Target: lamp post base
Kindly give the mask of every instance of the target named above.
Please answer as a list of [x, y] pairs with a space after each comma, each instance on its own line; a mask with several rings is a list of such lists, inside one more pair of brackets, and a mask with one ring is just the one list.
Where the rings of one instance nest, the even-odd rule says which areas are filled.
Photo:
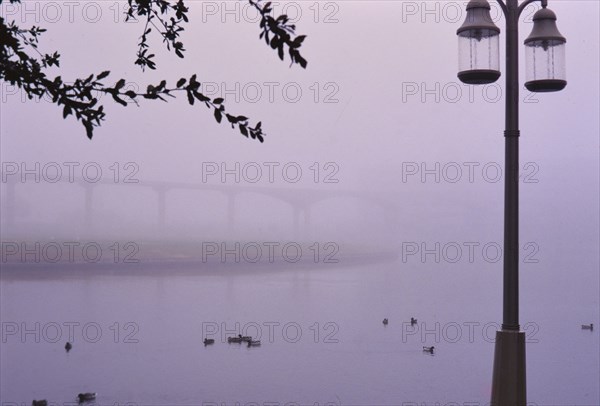
[[525, 333], [519, 331], [501, 330], [496, 335], [492, 383], [491, 406], [526, 406], [526, 370]]

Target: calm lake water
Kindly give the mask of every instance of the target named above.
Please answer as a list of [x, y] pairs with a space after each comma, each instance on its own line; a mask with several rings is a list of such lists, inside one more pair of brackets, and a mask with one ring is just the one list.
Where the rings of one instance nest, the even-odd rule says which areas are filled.
[[[1, 287], [2, 344], [1, 349], [1, 404], [30, 404], [33, 399], [45, 399], [56, 404], [72, 403], [79, 392], [98, 392], [97, 404], [178, 405], [273, 405], [282, 404], [323, 405], [438, 405], [489, 404], [495, 330], [501, 316], [501, 265], [453, 266], [402, 263], [401, 259], [371, 264], [323, 264], [317, 268], [257, 266], [251, 270], [187, 265], [166, 268], [137, 266], [112, 269], [3, 269]], [[544, 278], [544, 283], [535, 271], [523, 272], [521, 322], [528, 338], [527, 353], [528, 401], [536, 405], [600, 405], [599, 333], [581, 330], [581, 323], [598, 323], [598, 287], [584, 281], [571, 289], [559, 278]], [[226, 343], [226, 334], [239, 332], [260, 337], [263, 345], [255, 348]], [[423, 354], [422, 345], [435, 345], [435, 355]], [[74, 348], [67, 354], [63, 347], [71, 334]], [[203, 337], [215, 338], [215, 345], [203, 346]], [[407, 323], [412, 315], [419, 320], [415, 327]], [[384, 316], [390, 320], [386, 327], [382, 322]]]

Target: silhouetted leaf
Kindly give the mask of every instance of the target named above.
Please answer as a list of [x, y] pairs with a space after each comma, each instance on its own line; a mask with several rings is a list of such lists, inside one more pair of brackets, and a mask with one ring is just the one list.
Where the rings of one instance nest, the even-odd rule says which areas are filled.
[[307, 62], [299, 53], [296, 57], [297, 62], [301, 65], [302, 68], [306, 68], [307, 66]]
[[[0, 18], [0, 29], [5, 56], [0, 56], [0, 72], [9, 83], [23, 89], [28, 98], [48, 96], [57, 105], [62, 107], [63, 118], [73, 115], [84, 127], [88, 138], [92, 139], [95, 126], [100, 126], [105, 117], [104, 108], [94, 96], [98, 94], [110, 95], [115, 103], [125, 106], [133, 102], [137, 105], [141, 98], [152, 100], [158, 99], [166, 101], [166, 96], [174, 97], [175, 91], [185, 90], [189, 103], [193, 105], [197, 98], [209, 108], [213, 108], [216, 121], [221, 124], [224, 114], [233, 129], [237, 125], [244, 136], [263, 139], [259, 121], [255, 128], [250, 127], [246, 116], [229, 114], [225, 111], [224, 98], [218, 97], [213, 100], [198, 91], [201, 85], [194, 74], [189, 80], [183, 78], [176, 82], [176, 87], [167, 88], [167, 80], [162, 80], [157, 86], [149, 85], [138, 94], [135, 90], [126, 90], [126, 79], [120, 79], [111, 87], [100, 82], [110, 76], [112, 72], [108, 70], [69, 82], [63, 82], [62, 77], [48, 78], [44, 69], [54, 66], [59, 66], [60, 55], [56, 52], [47, 54], [38, 51], [37, 35], [46, 30], [36, 27], [22, 30], [13, 22], [6, 23]], [[129, 9], [126, 13], [128, 19], [144, 16], [146, 27], [138, 44], [135, 63], [143, 69], [156, 69], [156, 65], [152, 60], [155, 56], [150, 50], [147, 36], [154, 32], [161, 34], [167, 48], [182, 57], [185, 50], [178, 37], [184, 29], [180, 23], [187, 21], [185, 0], [128, 0]], [[285, 14], [276, 18], [266, 14], [272, 13], [271, 2], [258, 6], [260, 0], [250, 0], [250, 3], [258, 9], [262, 17], [260, 38], [264, 37], [267, 43], [277, 49], [280, 56], [285, 47], [292, 48], [291, 44], [302, 44], [303, 38], [293, 39], [293, 25], [288, 25], [289, 19]], [[293, 61], [297, 58], [290, 52], [290, 56]], [[17, 4], [20, 0], [6, 0]], [[33, 49], [34, 54], [28, 53]]]
[[113, 95], [113, 99], [118, 103], [126, 107], [127, 105], [128, 104], [117, 95], [119, 94], [114, 93]]
[[194, 94], [195, 97], [199, 100], [203, 102], [207, 102], [211, 100], [210, 98], [199, 92], [195, 91]]
[[292, 43], [295, 48], [300, 47], [302, 43], [306, 37], [306, 35], [301, 35], [297, 37], [296, 37]]
[[86, 130], [86, 134], [89, 140], [90, 138], [90, 141], [93, 137], [93, 126], [90, 122], [84, 121], [83, 124]]

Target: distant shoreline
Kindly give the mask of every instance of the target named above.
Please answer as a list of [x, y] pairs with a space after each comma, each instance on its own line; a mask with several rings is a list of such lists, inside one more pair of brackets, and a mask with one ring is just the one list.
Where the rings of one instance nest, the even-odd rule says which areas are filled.
[[187, 273], [191, 270], [203, 273], [212, 273], [220, 271], [269, 271], [297, 269], [312, 269], [335, 268], [394, 261], [398, 259], [399, 253], [392, 250], [361, 247], [354, 245], [333, 246], [317, 249], [314, 245], [296, 244], [290, 248], [291, 254], [270, 252], [259, 257], [255, 246], [252, 253], [237, 252], [213, 253], [209, 255], [198, 251], [198, 245], [193, 243], [173, 244], [147, 243], [126, 249], [112, 246], [110, 250], [104, 249], [100, 258], [97, 249], [93, 249], [93, 254], [76, 255], [72, 252], [58, 257], [55, 243], [49, 248], [54, 248], [54, 252], [50, 254], [41, 252], [14, 253], [15, 246], [7, 247], [14, 250], [2, 253], [0, 268], [1, 272], [26, 271], [80, 270], [87, 269], [111, 271], [121, 273], [129, 271], [142, 272], [155, 272], [159, 270], [181, 270]]

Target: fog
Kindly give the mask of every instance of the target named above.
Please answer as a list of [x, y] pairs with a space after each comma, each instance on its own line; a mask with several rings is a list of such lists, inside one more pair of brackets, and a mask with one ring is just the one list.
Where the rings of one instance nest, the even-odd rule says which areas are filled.
[[[228, 111], [249, 116], [252, 122], [263, 121], [266, 143], [246, 139], [226, 125], [219, 125], [204, 106], [190, 106], [181, 98], [164, 103], [147, 101], [124, 108], [106, 99], [107, 118], [91, 142], [73, 119], [61, 119], [61, 111], [46, 100], [28, 101], [22, 92], [2, 83], [2, 213], [2, 241], [101, 241], [105, 243], [278, 241], [347, 243], [373, 250], [397, 252], [403, 242], [500, 242], [502, 238], [504, 83], [468, 87], [456, 79], [457, 53], [455, 30], [462, 21], [462, 6], [451, 2], [391, 2], [283, 3], [276, 5], [297, 20], [297, 32], [308, 36], [302, 49], [309, 65], [307, 70], [279, 61], [273, 51], [260, 42], [252, 13], [244, 4], [191, 2], [190, 23], [181, 37], [187, 50], [184, 60], [167, 53], [157, 37], [153, 39], [159, 70], [142, 73], [133, 63], [141, 22], [123, 23], [114, 3], [96, 3], [69, 11], [69, 7], [26, 2], [20, 7], [2, 4], [6, 17], [48, 28], [41, 41], [42, 50], [59, 50], [62, 56], [60, 73], [65, 79], [110, 69], [109, 81], [124, 77], [132, 88], [140, 88], [164, 78], [171, 83], [196, 72], [207, 95], [225, 97]], [[568, 38], [568, 87], [555, 94], [521, 93], [521, 233], [523, 241], [536, 242], [545, 256], [560, 251], [584, 255], [597, 264], [598, 222], [598, 100], [598, 72], [597, 20], [598, 3], [553, 1], [560, 31]], [[532, 13], [540, 7], [531, 4], [522, 17], [522, 36], [530, 31]], [[504, 27], [496, 4], [491, 12], [500, 27]]]
[[[401, 393], [426, 402], [488, 399], [492, 349], [487, 340], [468, 346], [440, 344], [440, 354], [423, 361], [421, 350], [380, 331], [382, 317], [390, 317], [389, 333], [413, 314], [428, 322], [500, 321], [504, 198], [504, 65], [498, 83], [471, 87], [458, 81], [457, 29], [465, 19], [464, 2], [400, 1], [273, 2], [275, 14], [287, 13], [305, 39], [301, 49], [309, 67], [291, 66], [261, 40], [256, 14], [243, 2], [188, 1], [190, 22], [180, 37], [186, 50], [184, 60], [167, 51], [156, 32], [149, 36], [158, 69], [144, 72], [133, 63], [144, 22], [124, 22], [125, 1], [47, 2], [25, 1], [20, 6], [1, 3], [4, 19], [49, 29], [40, 38], [40, 51], [61, 53], [61, 67], [49, 70], [67, 81], [110, 70], [107, 85], [125, 77], [128, 89], [137, 90], [166, 79], [169, 86], [196, 73], [206, 96], [224, 98], [227, 111], [262, 123], [266, 142], [245, 138], [200, 103], [190, 106], [185, 97], [124, 107], [101, 95], [108, 116], [89, 141], [81, 124], [47, 100], [28, 100], [23, 91], [0, 82], [0, 224], [3, 322], [2, 389], [8, 400], [31, 401], [29, 382], [46, 383], [38, 397], [71, 399], [83, 385], [105, 391], [107, 403], [134, 401], [143, 404], [193, 404], [201, 387], [203, 400], [268, 400], [261, 379], [276, 381], [272, 395], [306, 404], [334, 399], [336, 404], [397, 404]], [[549, 7], [558, 15], [557, 27], [567, 39], [567, 87], [561, 92], [545, 94], [526, 91], [524, 47], [520, 48], [520, 256], [524, 324], [540, 329], [540, 345], [530, 345], [530, 399], [538, 404], [593, 404], [599, 400], [597, 334], [579, 329], [580, 323], [598, 323], [600, 246], [599, 1], [550, 0]], [[130, 321], [140, 328], [141, 345], [119, 355], [125, 367], [152, 372], [127, 389], [108, 379], [102, 381], [74, 351], [72, 360], [34, 346], [5, 345], [4, 324], [35, 320], [91, 320], [105, 326]], [[335, 322], [342, 333], [339, 347], [319, 345], [317, 362], [312, 342], [290, 352], [286, 342], [275, 342], [274, 350], [238, 358], [224, 344], [197, 354], [196, 345], [206, 336], [198, 321], [297, 321], [308, 331], [313, 322]], [[105, 341], [87, 352], [99, 370], [114, 371], [112, 343]], [[50, 377], [39, 371], [31, 376], [26, 361], [39, 359], [64, 371]], [[520, 20], [520, 44], [531, 31], [533, 14], [541, 5], [528, 5]], [[492, 1], [492, 17], [502, 31], [500, 57], [504, 61], [504, 22], [497, 3]], [[182, 269], [194, 263], [192, 277], [177, 277], [166, 264]], [[240, 377], [219, 375], [239, 359]], [[238, 273], [209, 273], [224, 264], [243, 271]], [[121, 279], [105, 277], [104, 269], [124, 271]], [[144, 271], [157, 265], [160, 271], [144, 279]], [[169, 374], [170, 392], [159, 387]], [[299, 379], [287, 378], [282, 370], [299, 374]], [[172, 340], [181, 340], [173, 357]], [[199, 357], [205, 364], [186, 364]], [[209, 385], [196, 385], [198, 375]]]

